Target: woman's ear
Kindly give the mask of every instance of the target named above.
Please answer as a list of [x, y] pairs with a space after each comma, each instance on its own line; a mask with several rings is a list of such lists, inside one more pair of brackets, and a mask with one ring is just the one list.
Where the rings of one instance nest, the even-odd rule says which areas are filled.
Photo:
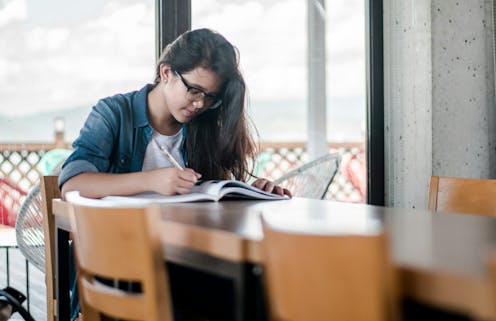
[[169, 66], [165, 64], [161, 64], [160, 67], [160, 73], [161, 81], [165, 83], [167, 83], [169, 78], [171, 75], [171, 70], [170, 66]]

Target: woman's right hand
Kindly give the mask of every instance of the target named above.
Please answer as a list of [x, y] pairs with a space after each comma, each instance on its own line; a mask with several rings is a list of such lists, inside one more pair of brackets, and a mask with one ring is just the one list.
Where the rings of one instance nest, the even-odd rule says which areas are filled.
[[165, 195], [187, 194], [191, 192], [192, 188], [201, 177], [201, 174], [197, 173], [192, 169], [188, 168], [181, 169], [173, 167], [169, 167], [149, 171], [147, 181], [153, 191]]

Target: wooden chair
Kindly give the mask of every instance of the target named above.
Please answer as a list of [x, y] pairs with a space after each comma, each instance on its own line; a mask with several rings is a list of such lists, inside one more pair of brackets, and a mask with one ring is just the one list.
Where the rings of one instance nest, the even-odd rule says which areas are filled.
[[490, 294], [489, 292], [490, 301], [492, 304], [492, 308], [491, 313], [492, 311], [494, 316], [494, 312], [496, 309], [496, 251], [493, 250], [491, 254], [489, 254], [487, 259], [486, 262], [487, 269], [489, 273], [489, 278], [488, 282], [490, 285]]
[[[80, 300], [84, 321], [100, 320], [101, 313], [108, 317], [130, 320], [157, 320], [165, 321], [172, 320], [172, 310], [168, 282], [159, 235], [157, 228], [160, 213], [158, 207], [140, 208], [102, 208], [71, 205], [71, 222], [73, 233], [78, 275], [78, 281]], [[122, 281], [132, 281], [140, 284], [141, 292], [129, 292], [109, 286], [100, 278]]]
[[[29, 262], [45, 274], [47, 313], [47, 320], [51, 321], [55, 320], [56, 301], [55, 288], [55, 226], [54, 217], [52, 214], [52, 200], [55, 198], [60, 198], [60, 192], [58, 186], [58, 175], [47, 175], [40, 178], [40, 183], [34, 186], [27, 195], [23, 202], [18, 215], [15, 226], [17, 243], [22, 253]], [[53, 170], [54, 174], [60, 173], [60, 165]]]
[[56, 296], [54, 291], [55, 287], [55, 220], [52, 214], [52, 200], [55, 198], [60, 198], [60, 191], [58, 187], [58, 176], [42, 176], [40, 182], [41, 200], [43, 217], [43, 221], [45, 252], [45, 277], [46, 287], [47, 317], [47, 321], [55, 321], [56, 301]]
[[393, 268], [388, 255], [387, 236], [382, 232], [373, 235], [303, 234], [307, 231], [285, 231], [268, 223], [268, 213], [263, 213], [262, 223], [264, 235], [263, 244], [263, 252], [264, 272], [268, 296], [270, 320], [299, 321], [341, 320], [382, 321], [396, 319], [396, 291], [394, 287]]
[[454, 212], [478, 214], [489, 215], [493, 216], [496, 215], [496, 179], [480, 179], [460, 178], [431, 176], [428, 200], [428, 209], [432, 211]]

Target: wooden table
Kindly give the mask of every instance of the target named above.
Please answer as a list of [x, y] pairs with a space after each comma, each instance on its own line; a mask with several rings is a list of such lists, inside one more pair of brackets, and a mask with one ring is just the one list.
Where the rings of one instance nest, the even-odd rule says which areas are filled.
[[[259, 265], [262, 261], [260, 250], [262, 234], [259, 216], [263, 212], [275, 212], [288, 219], [288, 225], [313, 222], [307, 226], [320, 226], [323, 231], [329, 227], [377, 223], [384, 226], [390, 235], [392, 258], [397, 269], [401, 296], [444, 309], [483, 319], [495, 319], [496, 314], [486, 264], [487, 259], [496, 245], [496, 218], [462, 214], [447, 214], [325, 201], [300, 199], [296, 198], [288, 201], [235, 201], [171, 204], [161, 206], [163, 220], [161, 224], [165, 260], [232, 278], [235, 282], [237, 313], [238, 320], [252, 320], [260, 316], [250, 314], [253, 309], [247, 304], [245, 294], [253, 291], [251, 282], [260, 272]], [[67, 215], [67, 204], [59, 200], [53, 200], [57, 231], [57, 256], [63, 257], [67, 256], [67, 244], [70, 227]], [[57, 261], [58, 318], [62, 319], [68, 312], [68, 297], [60, 295], [69, 292], [67, 280], [62, 277], [67, 270], [66, 262]]]

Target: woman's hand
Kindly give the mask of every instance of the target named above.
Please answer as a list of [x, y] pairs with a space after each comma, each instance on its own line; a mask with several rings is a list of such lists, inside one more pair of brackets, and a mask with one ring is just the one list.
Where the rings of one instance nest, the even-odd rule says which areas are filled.
[[197, 173], [192, 169], [188, 168], [184, 168], [183, 170], [173, 167], [169, 167], [167, 168], [162, 168], [154, 170], [148, 172], [149, 174], [147, 182], [151, 185], [151, 189], [155, 192], [165, 195], [187, 194], [191, 192], [192, 188], [201, 177], [201, 174]]
[[272, 182], [266, 179], [260, 178], [259, 178], [253, 182], [252, 186], [256, 187], [262, 190], [270, 193], [277, 194], [283, 196], [285, 195], [291, 198], [292, 197], [291, 192], [287, 189], [276, 185]]

